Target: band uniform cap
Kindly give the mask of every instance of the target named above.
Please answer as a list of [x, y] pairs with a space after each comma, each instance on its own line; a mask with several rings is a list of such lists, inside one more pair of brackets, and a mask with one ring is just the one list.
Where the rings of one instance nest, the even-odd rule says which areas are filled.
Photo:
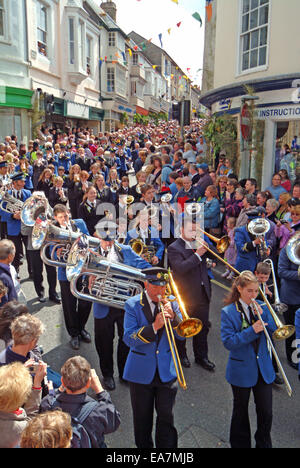
[[207, 171], [209, 168], [208, 164], [204, 163], [200, 164], [199, 165], [198, 163], [197, 168], [203, 169], [201, 170]]
[[106, 221], [100, 221], [95, 227], [97, 233], [100, 238], [105, 241], [111, 241], [115, 240], [118, 236], [118, 226], [115, 222], [108, 220], [104, 220]]
[[8, 161], [0, 161], [0, 168], [7, 167], [8, 167]]
[[247, 212], [247, 216], [249, 221], [253, 220], [261, 216], [261, 213], [256, 209], [254, 210], [250, 210], [252, 211]]
[[23, 172], [19, 172], [19, 173], [14, 174], [10, 177], [12, 181], [16, 181], [21, 180], [25, 181], [26, 179], [26, 177]]
[[168, 284], [169, 282], [169, 271], [166, 269], [158, 267], [155, 267], [147, 269], [142, 272], [146, 274], [146, 281], [147, 281], [152, 284], [160, 286], [164, 286]]

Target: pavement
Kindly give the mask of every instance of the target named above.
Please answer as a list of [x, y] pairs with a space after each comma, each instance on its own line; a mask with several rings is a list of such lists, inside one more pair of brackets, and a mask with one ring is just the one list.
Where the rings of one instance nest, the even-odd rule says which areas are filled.
[[[192, 364], [190, 369], [183, 369], [188, 387], [185, 391], [179, 388], [177, 395], [175, 409], [175, 423], [179, 436], [179, 448], [229, 448], [229, 432], [232, 408], [232, 397], [231, 388], [225, 379], [225, 375], [228, 353], [223, 346], [220, 337], [220, 320], [222, 304], [226, 290], [214, 283], [210, 313], [210, 320], [212, 324], [209, 335], [209, 359], [216, 364], [216, 372], [210, 373], [194, 363], [192, 349], [192, 340], [187, 340], [188, 355]], [[24, 264], [21, 268], [21, 285], [27, 299], [27, 304], [31, 313], [39, 317], [46, 326], [46, 331], [39, 341], [44, 349], [44, 360], [55, 370], [59, 372], [62, 365], [68, 358], [80, 354], [86, 358], [101, 378], [98, 358], [94, 344], [81, 343], [80, 351], [74, 351], [70, 348], [68, 335], [65, 329], [61, 306], [48, 302], [41, 304], [37, 299], [32, 281], [27, 278], [27, 272]], [[284, 343], [276, 343], [276, 349], [287, 376], [293, 389], [293, 394], [291, 398], [286, 393], [285, 386], [274, 386], [273, 399], [273, 419], [272, 438], [274, 448], [300, 448], [300, 407], [299, 403], [300, 393], [298, 373], [287, 365]], [[132, 416], [128, 386], [120, 383], [116, 376], [117, 389], [110, 393], [112, 398], [121, 415], [121, 424], [117, 432], [105, 437], [109, 448], [134, 448]], [[252, 396], [249, 413], [253, 437], [256, 429], [256, 414]], [[219, 270], [214, 270], [216, 281], [226, 287], [230, 287], [230, 282], [222, 279], [220, 274], [223, 270], [221, 266]], [[93, 318], [91, 313], [86, 329], [93, 335]], [[48, 293], [46, 279], [43, 285]], [[57, 289], [59, 293], [59, 284]]]

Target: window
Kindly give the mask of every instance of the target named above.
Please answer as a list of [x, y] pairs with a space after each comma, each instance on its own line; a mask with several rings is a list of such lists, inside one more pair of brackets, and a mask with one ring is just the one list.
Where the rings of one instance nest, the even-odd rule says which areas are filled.
[[115, 32], [109, 32], [108, 39], [108, 46], [111, 47], [115, 47], [116, 45], [116, 37]]
[[86, 39], [86, 73], [89, 75], [91, 75], [91, 66], [92, 48], [92, 40], [91, 38], [87, 36]]
[[242, 72], [248, 70], [254, 69], [263, 66], [267, 65], [268, 34], [269, 22], [269, 0], [242, 0], [242, 6], [241, 39], [241, 63], [240, 67]]
[[107, 91], [110, 92], [115, 92], [115, 69], [111, 67], [108, 67], [107, 70]]
[[126, 72], [118, 67], [117, 69], [116, 76], [116, 91], [119, 95], [126, 96]]
[[79, 21], [78, 36], [78, 49], [79, 53], [78, 58], [78, 62], [79, 68], [84, 69], [84, 27], [84, 23], [81, 21]]
[[73, 18], [69, 18], [69, 62], [70, 64], [74, 64], [75, 62], [75, 46], [74, 27], [74, 20]]
[[38, 1], [37, 4], [37, 42], [38, 52], [42, 55], [47, 56], [47, 7], [42, 3]]
[[5, 16], [5, 9], [4, 0], [0, 0], [0, 37], [4, 37], [5, 35]]
[[132, 59], [133, 59], [132, 63], [134, 64], [132, 65], [138, 65], [139, 59], [139, 57], [137, 53], [133, 53]]

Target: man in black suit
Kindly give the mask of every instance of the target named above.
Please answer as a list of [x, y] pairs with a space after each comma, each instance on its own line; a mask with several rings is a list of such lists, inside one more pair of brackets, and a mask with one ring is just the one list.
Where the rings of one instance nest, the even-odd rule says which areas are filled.
[[[207, 338], [209, 330], [209, 305], [211, 297], [211, 287], [206, 265], [207, 251], [204, 246], [195, 247], [196, 229], [197, 224], [194, 219], [185, 217], [184, 222], [180, 230], [181, 234], [179, 238], [168, 247], [168, 259], [181, 297], [186, 306], [189, 316], [200, 319], [203, 324], [202, 331], [197, 335], [193, 337], [193, 350], [196, 364], [200, 365], [208, 371], [214, 371], [215, 365], [208, 358], [208, 347]], [[191, 367], [186, 354], [185, 342], [177, 343], [182, 363], [185, 367]]]

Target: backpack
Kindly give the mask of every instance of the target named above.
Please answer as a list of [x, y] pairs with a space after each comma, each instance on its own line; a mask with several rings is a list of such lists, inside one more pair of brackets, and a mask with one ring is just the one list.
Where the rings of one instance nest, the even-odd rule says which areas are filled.
[[[71, 442], [71, 448], [92, 448], [91, 440], [89, 435], [83, 425], [84, 422], [93, 410], [98, 404], [96, 401], [89, 401], [83, 405], [77, 415], [71, 415], [71, 423], [72, 427], [73, 435]], [[51, 411], [57, 408], [61, 408], [59, 403], [56, 399], [51, 406]]]

